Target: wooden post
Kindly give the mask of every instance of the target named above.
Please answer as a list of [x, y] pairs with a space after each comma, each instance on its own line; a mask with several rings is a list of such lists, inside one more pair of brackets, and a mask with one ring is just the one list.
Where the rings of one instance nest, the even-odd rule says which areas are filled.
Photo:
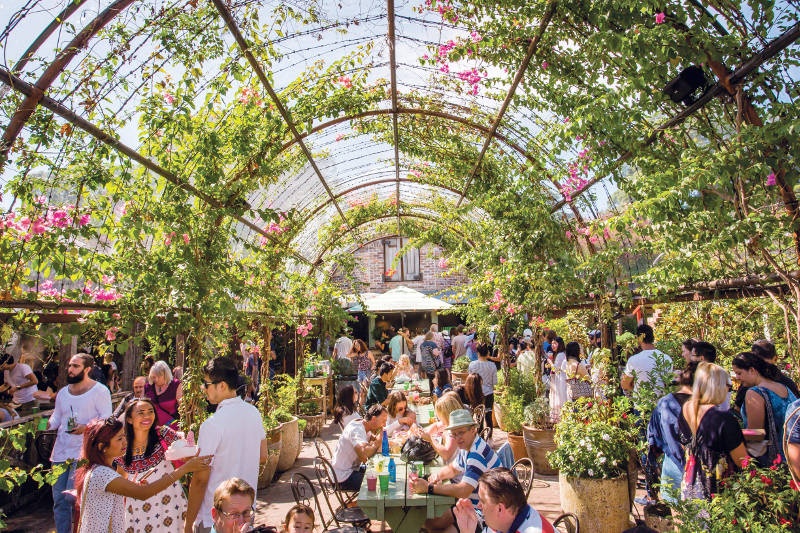
[[62, 336], [59, 351], [59, 368], [58, 383], [62, 386], [66, 384], [67, 370], [70, 358], [77, 353], [78, 336], [74, 335], [70, 335], [66, 336]]
[[186, 334], [178, 334], [175, 341], [176, 343], [176, 366], [180, 366], [180, 367], [185, 369], [186, 353], [187, 346], [186, 343]]
[[[134, 379], [138, 376], [139, 366], [142, 360], [143, 351], [139, 343], [129, 342], [128, 349], [124, 354], [122, 367], [120, 371], [121, 384], [122, 390], [132, 390], [132, 384]], [[133, 338], [139, 336], [143, 329], [143, 325], [139, 322], [134, 322], [131, 328], [131, 332], [130, 337]]]

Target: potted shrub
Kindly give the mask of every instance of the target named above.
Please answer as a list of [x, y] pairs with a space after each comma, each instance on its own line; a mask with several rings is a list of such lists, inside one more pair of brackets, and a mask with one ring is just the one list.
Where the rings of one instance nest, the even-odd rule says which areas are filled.
[[524, 410], [523, 397], [515, 395], [506, 394], [503, 400], [503, 418], [505, 430], [508, 434], [508, 440], [513, 452], [515, 461], [528, 456], [523, 435]]
[[302, 441], [299, 437], [298, 424], [298, 418], [292, 414], [296, 402], [298, 388], [296, 379], [284, 374], [275, 377], [271, 384], [271, 405], [277, 407], [272, 411], [272, 415], [280, 424], [279, 429], [281, 433], [282, 448], [277, 468], [279, 472], [287, 471], [293, 464], [299, 453]]
[[628, 482], [628, 470], [629, 460], [637, 446], [637, 432], [627, 412], [631, 405], [627, 398], [621, 397], [613, 400], [600, 401], [584, 397], [563, 407], [561, 419], [557, 425], [555, 437], [556, 449], [548, 455], [549, 463], [559, 469], [560, 498], [562, 510], [576, 514], [582, 526], [589, 531], [621, 531], [629, 528], [630, 496]]
[[468, 357], [462, 356], [454, 361], [451, 370], [451, 379], [454, 380], [458, 379], [463, 384], [466, 380], [468, 373], [468, 369], [470, 361]]
[[544, 397], [539, 397], [524, 407], [524, 423], [522, 430], [527, 453], [533, 462], [536, 472], [543, 475], [554, 475], [558, 473], [557, 469], [553, 468], [546, 455], [556, 448], [554, 439], [555, 433], [555, 423], [552, 417], [548, 399]]

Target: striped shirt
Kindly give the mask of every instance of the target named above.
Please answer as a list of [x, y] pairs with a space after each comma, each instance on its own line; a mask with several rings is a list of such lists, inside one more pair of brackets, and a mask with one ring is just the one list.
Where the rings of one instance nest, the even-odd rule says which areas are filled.
[[466, 482], [473, 487], [473, 491], [470, 496], [470, 500], [476, 507], [479, 501], [478, 494], [478, 480], [483, 473], [494, 468], [503, 467], [502, 463], [499, 457], [494, 451], [480, 436], [476, 436], [469, 450], [459, 449], [457, 457], [453, 464], [455, 468], [464, 473], [461, 481]]

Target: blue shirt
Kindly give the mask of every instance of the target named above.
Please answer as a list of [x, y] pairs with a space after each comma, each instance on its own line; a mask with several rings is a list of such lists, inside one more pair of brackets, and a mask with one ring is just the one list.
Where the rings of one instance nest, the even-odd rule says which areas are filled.
[[786, 415], [785, 426], [788, 433], [787, 438], [789, 444], [800, 444], [800, 400], [797, 400], [789, 405], [786, 410]]
[[683, 470], [685, 462], [684, 449], [680, 441], [678, 426], [678, 421], [681, 414], [683, 404], [688, 400], [691, 395], [683, 393], [672, 393], [660, 398], [650, 418], [647, 431], [648, 444], [662, 452]]
[[503, 466], [498, 455], [494, 451], [480, 436], [476, 437], [468, 451], [460, 449], [459, 450], [454, 463], [455, 468], [465, 473], [460, 481], [466, 482], [473, 487], [473, 491], [470, 495], [470, 499], [475, 507], [479, 503], [478, 492], [478, 480], [483, 473], [491, 469]]
[[[781, 421], [785, 420], [788, 405], [797, 399], [791, 391], [787, 389], [788, 397], [782, 398], [772, 391], [764, 387], [752, 387], [751, 390], [758, 389], [766, 392], [770, 400], [770, 407], [772, 410], [775, 423], [778, 442], [781, 443], [783, 439], [783, 425]], [[747, 420], [746, 403], [742, 407], [742, 415], [744, 426], [747, 427]]]
[[474, 361], [478, 359], [478, 355], [476, 350], [474, 341], [475, 337], [474, 333], [468, 336], [467, 334], [465, 343], [466, 347], [466, 355], [469, 357], [470, 361]]

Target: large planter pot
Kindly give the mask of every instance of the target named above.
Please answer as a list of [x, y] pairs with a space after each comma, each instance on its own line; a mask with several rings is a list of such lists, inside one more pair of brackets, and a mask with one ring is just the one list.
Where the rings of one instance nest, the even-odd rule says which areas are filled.
[[529, 457], [526, 447], [523, 435], [516, 435], [509, 433], [507, 437], [511, 448], [513, 453], [515, 462], [523, 458]]
[[551, 466], [546, 454], [557, 449], [554, 441], [555, 429], [539, 429], [529, 426], [523, 426], [523, 430], [524, 444], [528, 455], [534, 463], [535, 473], [543, 475], [555, 475], [559, 471]]
[[502, 417], [503, 413], [503, 409], [501, 403], [495, 401], [492, 411], [493, 415], [493, 419], [495, 426], [499, 428], [504, 431], [507, 431]]
[[299, 450], [302, 441], [299, 438], [298, 418], [294, 417], [291, 421], [287, 422], [281, 424], [280, 429], [282, 445], [279, 459], [278, 460], [277, 469], [280, 473], [291, 468], [299, 454]]
[[451, 371], [451, 381], [459, 380], [461, 384], [464, 384], [468, 375], [468, 372], [463, 372]]
[[295, 462], [299, 457], [300, 453], [302, 449], [304, 434], [304, 432], [298, 429], [298, 441], [297, 454], [295, 457]]
[[267, 437], [268, 441], [268, 456], [267, 461], [260, 466], [258, 481], [258, 489], [266, 488], [271, 482], [276, 473], [279, 459], [282, 447], [281, 432], [276, 429], [269, 433]]
[[314, 438], [318, 437], [324, 424], [326, 419], [326, 415], [322, 413], [315, 415], [299, 415], [300, 418], [306, 420], [307, 424], [303, 434], [304, 438]]
[[627, 530], [630, 526], [630, 514], [627, 473], [613, 479], [570, 478], [560, 474], [559, 479], [561, 509], [566, 513], [574, 513], [578, 518], [582, 530], [601, 532], [617, 532]]

